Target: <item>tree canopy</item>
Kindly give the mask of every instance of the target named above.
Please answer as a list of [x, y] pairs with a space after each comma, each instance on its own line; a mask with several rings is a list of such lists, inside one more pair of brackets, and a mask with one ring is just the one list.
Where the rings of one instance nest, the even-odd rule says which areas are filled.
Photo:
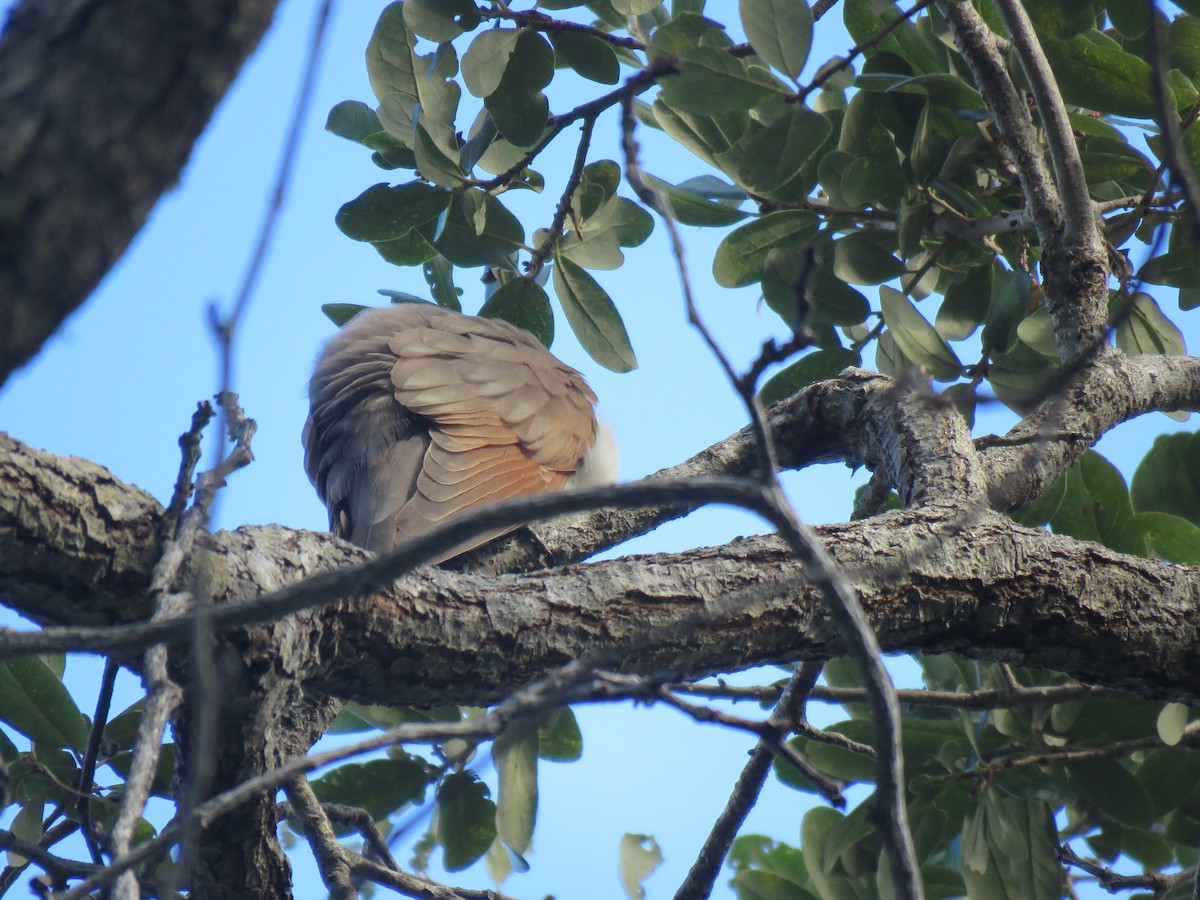
[[[1200, 300], [1200, 6], [1066, 0], [817, 1], [547, 0], [537, 3], [407, 0], [386, 5], [363, 45], [372, 97], [346, 99], [329, 112], [326, 129], [361, 146], [383, 174], [336, 210], [337, 229], [423, 277], [428, 291], [390, 298], [461, 309], [468, 277], [488, 285], [479, 315], [505, 318], [550, 345], [564, 322], [596, 364], [617, 373], [636, 369], [635, 342], [605, 282], [663, 229], [687, 310], [724, 365], [750, 425], [647, 481], [516, 501], [469, 516], [377, 559], [325, 535], [268, 525], [207, 534], [212, 502], [225, 478], [249, 461], [255, 427], [228, 393], [217, 404], [233, 448], [197, 476], [199, 436], [219, 410], [200, 408], [185, 439], [179, 489], [166, 507], [96, 464], [0, 438], [0, 600], [43, 628], [0, 632], [0, 752], [7, 773], [4, 889], [31, 871], [44, 892], [79, 898], [113, 886], [120, 896], [292, 896], [280, 835], [309, 844], [331, 896], [354, 896], [369, 883], [413, 897], [482, 897], [421, 880], [435, 859], [447, 873], [486, 864], [500, 895], [516, 890], [536, 832], [539, 760], [573, 761], [584, 747], [572, 702], [655, 702], [751, 735], [754, 748], [733, 791], [676, 897], [731, 890], [740, 900], [953, 897], [1048, 900], [1102, 890], [1173, 900], [1195, 896], [1200, 845], [1200, 728], [1190, 713], [1200, 694], [1200, 431], [1157, 436], [1153, 416], [1139, 420], [1145, 454], [1129, 482], [1093, 446], [1108, 430], [1142, 415], [1200, 410], [1200, 363], [1183, 338]], [[0, 166], [20, 177], [0, 187], [6, 209], [0, 371], [15, 371], [62, 322], [132, 238], [263, 28], [271, 8], [172, 14], [170, 43], [192, 66], [164, 67], [136, 22], [141, 2], [119, 0], [111, 20], [80, 19], [25, 0], [0, 42], [0, 83], [21, 84], [0, 123]], [[777, 534], [687, 552], [574, 564], [711, 502], [759, 513]], [[751, 288], [778, 320], [765, 341], [747, 372], [728, 364], [694, 304], [694, 285], [706, 278], [722, 288]], [[834, 459], [871, 470], [849, 523], [806, 529], [779, 485], [778, 473]], [[64, 651], [103, 654], [107, 691], [120, 665], [141, 675], [146, 697], [125, 711], [82, 710], [62, 682]], [[768, 777], [812, 797], [791, 844], [738, 831]], [[660, 858], [652, 835], [626, 835], [618, 875], [632, 898]], [[86, 210], [66, 186], [86, 127], [88, 143], [124, 151], [88, 158], [103, 201]], [[394, 860], [387, 833], [422, 803], [431, 813], [411, 860]], [[534, 523], [437, 571], [417, 567], [473, 535]], [[86, 253], [70, 263], [22, 248], [67, 222]], [[924, 688], [895, 690], [881, 653], [913, 653]], [[104, 92], [95, 67], [136, 45], [125, 91]], [[154, 123], [143, 131], [71, 115], [80, 99]], [[710, 264], [683, 256], [698, 228], [720, 234]], [[733, 687], [708, 676], [769, 664], [760, 687]], [[840, 704], [845, 718], [826, 728], [808, 722], [810, 700]], [[174, 803], [171, 822], [151, 821], [148, 795]], [[354, 734], [346, 747], [309, 752], [326, 733]], [[341, 324], [360, 307], [330, 302], [325, 313]], [[490, 757], [499, 775], [495, 796], [482, 778]], [[148, 178], [136, 178], [144, 156], [163, 159]], [[759, 702], [764, 719], [723, 701]], [[1016, 424], [990, 435], [999, 408]], [[82, 835], [73, 859], [55, 845]], [[149, 98], [178, 97], [170, 116]]]

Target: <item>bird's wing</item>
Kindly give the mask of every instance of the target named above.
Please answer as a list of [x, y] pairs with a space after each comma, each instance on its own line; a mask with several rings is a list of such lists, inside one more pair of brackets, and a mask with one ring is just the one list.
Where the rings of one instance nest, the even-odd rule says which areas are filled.
[[395, 333], [388, 344], [396, 359], [390, 374], [398, 404], [429, 421], [430, 440], [411, 500], [395, 521], [401, 535], [418, 533], [478, 505], [563, 487], [595, 439], [594, 395], [578, 373], [555, 359], [540, 343], [522, 331], [495, 320], [441, 314], [435, 310], [424, 310], [427, 322]]
[[[464, 316], [426, 305], [408, 304], [360, 313], [326, 346], [310, 384], [311, 414], [305, 429], [306, 469], [330, 510], [332, 530], [374, 551], [383, 551], [479, 504], [563, 487], [596, 440], [595, 396], [577, 371], [559, 362], [529, 334], [501, 321]], [[504, 532], [498, 531], [441, 557], [448, 558]]]

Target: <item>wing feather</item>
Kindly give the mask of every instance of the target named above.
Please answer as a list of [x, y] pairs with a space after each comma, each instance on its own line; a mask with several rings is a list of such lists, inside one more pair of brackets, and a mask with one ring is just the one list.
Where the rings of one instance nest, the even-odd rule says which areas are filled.
[[[360, 313], [326, 345], [310, 383], [311, 410], [304, 434], [306, 468], [330, 514], [331, 530], [372, 550], [383, 551], [482, 504], [564, 487], [596, 440], [595, 395], [577, 371], [554, 358], [530, 335], [502, 321], [464, 316], [428, 305], [407, 304]], [[502, 533], [496, 532], [442, 556], [448, 558]]]

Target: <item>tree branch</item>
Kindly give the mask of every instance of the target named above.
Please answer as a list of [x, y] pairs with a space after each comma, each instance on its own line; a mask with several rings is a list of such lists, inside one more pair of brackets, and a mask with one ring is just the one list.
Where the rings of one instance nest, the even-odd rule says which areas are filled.
[[[175, 184], [196, 140], [225, 91], [269, 25], [278, 0], [193, 0], [165, 5], [149, 0], [94, 0], [65, 4], [52, 0], [25, 0], [11, 12], [0, 43], [0, 84], [5, 85], [0, 114], [0, 286], [0, 383], [34, 354], [61, 323], [84, 300], [138, 232], [160, 195]], [[64, 256], [63, 246], [76, 248]]]

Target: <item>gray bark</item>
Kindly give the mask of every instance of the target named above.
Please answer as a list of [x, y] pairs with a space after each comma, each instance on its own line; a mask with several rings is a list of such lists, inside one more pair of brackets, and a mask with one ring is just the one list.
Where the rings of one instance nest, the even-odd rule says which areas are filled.
[[26, 0], [12, 11], [0, 41], [0, 384], [37, 352], [43, 343], [86, 298], [139, 231], [160, 196], [177, 182], [192, 148], [222, 96], [270, 24], [278, 0], [191, 0], [166, 4], [150, 0]]

